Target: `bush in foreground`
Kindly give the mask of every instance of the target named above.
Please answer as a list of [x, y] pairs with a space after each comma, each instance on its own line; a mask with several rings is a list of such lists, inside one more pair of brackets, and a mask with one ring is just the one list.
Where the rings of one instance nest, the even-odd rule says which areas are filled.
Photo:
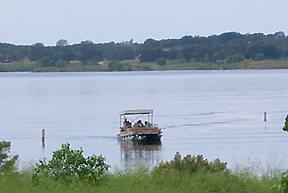
[[277, 192], [282, 193], [288, 193], [288, 171], [286, 171], [282, 173], [280, 180], [281, 181], [273, 185], [273, 189]]
[[182, 158], [182, 156], [177, 152], [174, 158], [174, 160], [166, 162], [162, 162], [159, 166], [155, 168], [154, 172], [162, 172], [177, 171], [184, 172], [193, 173], [201, 171], [206, 172], [228, 172], [227, 166], [227, 162], [222, 162], [218, 159], [211, 161], [210, 162], [201, 155], [194, 156], [188, 155]]
[[[285, 120], [284, 126], [283, 129], [284, 131], [288, 132], [288, 120]], [[287, 118], [286, 117], [286, 119], [287, 119]]]
[[0, 143], [0, 175], [4, 175], [14, 173], [16, 171], [16, 167], [15, 165], [18, 158], [18, 156], [14, 156], [12, 157], [8, 154], [12, 143], [3, 141], [1, 142]]
[[43, 160], [39, 162], [36, 166], [33, 171], [33, 176], [32, 178], [34, 183], [39, 184], [41, 178], [46, 180], [50, 178], [57, 181], [61, 181], [66, 184], [70, 184], [74, 182], [79, 182], [79, 181], [92, 183], [96, 183], [100, 181], [106, 174], [108, 170], [109, 166], [105, 162], [105, 157], [93, 155], [86, 158], [83, 154], [83, 149], [75, 150], [71, 149], [70, 144], [63, 144], [61, 149], [53, 153], [52, 158], [50, 161]]

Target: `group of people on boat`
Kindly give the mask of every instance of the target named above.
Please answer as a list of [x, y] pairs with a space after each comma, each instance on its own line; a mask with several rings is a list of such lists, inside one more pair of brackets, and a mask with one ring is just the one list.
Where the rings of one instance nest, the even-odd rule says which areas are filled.
[[123, 127], [126, 128], [145, 128], [143, 127], [147, 128], [151, 128], [152, 126], [152, 124], [147, 121], [143, 122], [145, 123], [143, 124], [142, 120], [139, 120], [132, 125], [132, 122], [128, 121], [130, 120], [125, 119], [123, 123]]

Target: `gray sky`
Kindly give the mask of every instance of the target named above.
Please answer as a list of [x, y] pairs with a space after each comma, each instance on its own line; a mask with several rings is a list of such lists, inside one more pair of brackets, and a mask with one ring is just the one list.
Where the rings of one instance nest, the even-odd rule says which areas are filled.
[[277, 31], [281, 31], [288, 32], [288, 25], [286, 20], [288, 15], [287, 9], [288, 5], [288, 0], [175, 0], [0, 0], [1, 4], [0, 9], [0, 42], [6, 42], [20, 44], [32, 44], [36, 42], [42, 42], [45, 44], [54, 45], [56, 41], [63, 38], [68, 40], [71, 43], [75, 43], [85, 40], [91, 40], [95, 42], [120, 41], [128, 40], [132, 38], [136, 41], [141, 42], [148, 38], [162, 39], [171, 38], [179, 38], [185, 35], [208, 35], [217, 34], [229, 31], [235, 31], [243, 33], [251, 33], [256, 32], [273, 33]]

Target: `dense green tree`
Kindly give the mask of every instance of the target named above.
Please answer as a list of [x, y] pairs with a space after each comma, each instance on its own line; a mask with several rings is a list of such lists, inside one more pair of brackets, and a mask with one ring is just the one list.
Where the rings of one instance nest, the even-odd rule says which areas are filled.
[[43, 43], [39, 42], [36, 43], [31, 46], [35, 47], [40, 48], [46, 47], [45, 46]]
[[63, 39], [61, 39], [56, 42], [56, 46], [62, 47], [67, 46], [68, 46], [68, 41]]
[[157, 60], [157, 64], [162, 65], [160, 66], [166, 65], [167, 62], [165, 58], [160, 58]]
[[6, 174], [9, 173], [15, 172], [16, 168], [16, 166], [15, 165], [18, 158], [18, 156], [14, 156], [12, 157], [8, 154], [12, 143], [3, 141], [1, 142], [0, 143], [0, 175]]
[[93, 41], [87, 40], [83, 41], [82, 40], [80, 44], [83, 45], [93, 45], [94, 44]]

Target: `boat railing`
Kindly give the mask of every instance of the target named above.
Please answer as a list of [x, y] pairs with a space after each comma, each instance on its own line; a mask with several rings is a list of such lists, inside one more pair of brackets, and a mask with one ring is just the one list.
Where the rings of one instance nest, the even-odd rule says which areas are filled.
[[161, 129], [157, 127], [133, 127], [131, 128], [125, 128], [127, 129], [122, 128], [121, 131], [122, 132], [129, 132], [127, 133], [131, 132], [133, 133], [137, 132], [135, 133], [141, 132], [139, 133], [145, 132], [145, 133], [149, 132], [153, 133], [158, 132], [156, 133], [161, 133]]

